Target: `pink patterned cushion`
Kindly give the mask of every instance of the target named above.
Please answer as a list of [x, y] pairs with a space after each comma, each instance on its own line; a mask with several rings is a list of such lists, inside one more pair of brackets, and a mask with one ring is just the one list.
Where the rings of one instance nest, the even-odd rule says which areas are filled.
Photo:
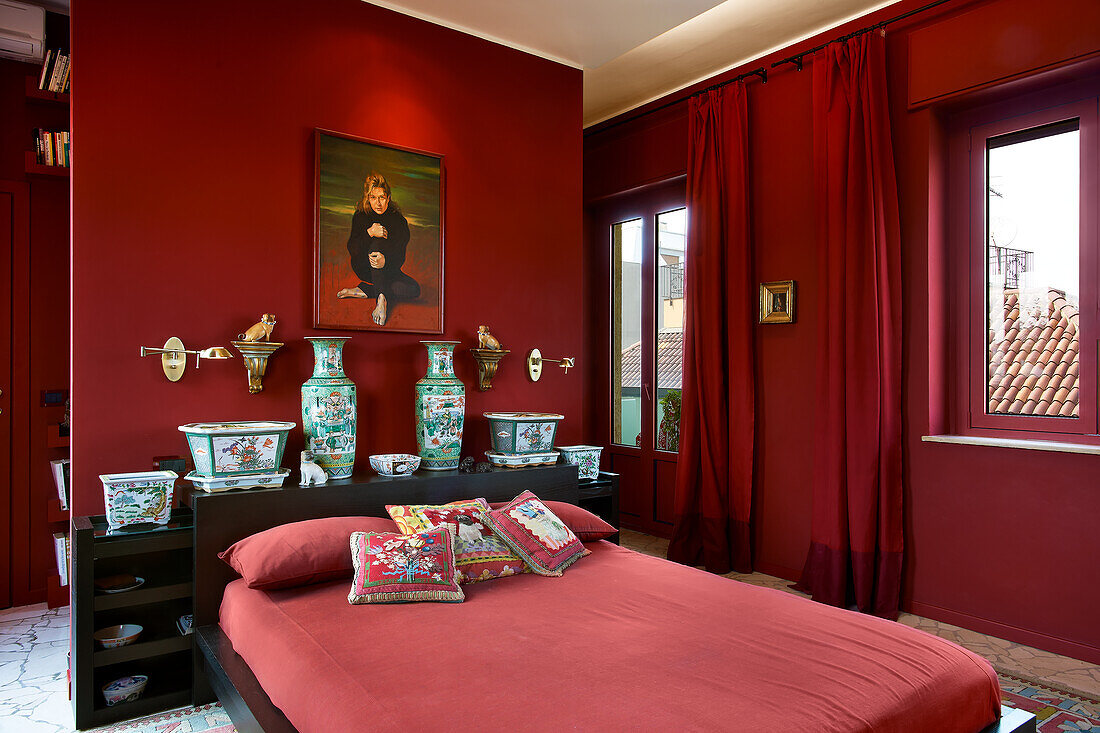
[[506, 543], [492, 533], [484, 522], [483, 513], [489, 508], [484, 499], [472, 499], [453, 502], [446, 505], [387, 505], [386, 509], [402, 533], [411, 534], [442, 525], [448, 526], [454, 535], [454, 543], [457, 566], [462, 575], [460, 582], [467, 583], [503, 577], [525, 572], [524, 562]]
[[535, 573], [547, 576], [560, 576], [562, 571], [588, 552], [575, 534], [530, 491], [525, 491], [511, 502], [484, 515], [494, 532], [522, 557]]
[[465, 596], [458, 583], [460, 573], [456, 570], [452, 536], [449, 528], [444, 526], [415, 534], [353, 532], [350, 539], [354, 573], [352, 588], [347, 600], [352, 604], [393, 603], [420, 601], [461, 602]]

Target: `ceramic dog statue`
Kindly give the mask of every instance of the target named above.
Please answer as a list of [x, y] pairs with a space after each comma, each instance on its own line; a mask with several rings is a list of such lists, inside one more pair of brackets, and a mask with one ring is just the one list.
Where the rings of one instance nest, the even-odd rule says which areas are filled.
[[304, 487], [312, 485], [321, 485], [327, 482], [327, 475], [322, 468], [313, 461], [314, 456], [311, 451], [306, 450], [301, 451], [301, 460], [300, 469], [301, 477], [300, 486]]
[[252, 326], [243, 333], [238, 335], [238, 339], [242, 341], [256, 341], [263, 340], [270, 341], [270, 336], [276, 321], [273, 314], [263, 314], [261, 320]]
[[481, 325], [478, 329], [478, 334], [479, 348], [489, 350], [498, 351], [504, 349], [499, 340], [491, 334], [487, 326]]

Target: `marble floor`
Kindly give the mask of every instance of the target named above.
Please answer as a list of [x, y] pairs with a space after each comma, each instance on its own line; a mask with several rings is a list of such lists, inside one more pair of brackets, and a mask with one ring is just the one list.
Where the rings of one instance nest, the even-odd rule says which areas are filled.
[[[49, 610], [40, 605], [0, 611], [0, 733], [65, 733], [73, 730], [71, 709], [67, 693], [66, 668], [69, 614], [67, 608]], [[1025, 678], [1094, 699], [1100, 699], [1100, 666], [1083, 662], [910, 614], [902, 614], [899, 621], [951, 640], [987, 658], [999, 673]], [[623, 546], [658, 557], [665, 557], [668, 541], [624, 529], [621, 534]], [[729, 578], [798, 595], [805, 595], [791, 589], [789, 581], [759, 573], [747, 574], [729, 573]]]
[[[998, 673], [1019, 677], [1049, 685], [1096, 700], [1100, 700], [1100, 666], [1023, 645], [907, 613], [902, 613], [899, 622], [945, 638], [986, 658]], [[667, 550], [667, 540], [624, 529], [621, 533], [621, 544], [642, 553], [664, 558]], [[776, 589], [804, 597], [809, 597], [792, 589], [790, 581], [759, 573], [748, 575], [730, 572], [727, 577], [752, 584]]]

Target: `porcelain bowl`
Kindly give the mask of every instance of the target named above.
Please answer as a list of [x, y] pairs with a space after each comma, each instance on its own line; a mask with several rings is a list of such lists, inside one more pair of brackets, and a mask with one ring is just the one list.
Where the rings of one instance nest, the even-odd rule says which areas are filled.
[[603, 448], [599, 446], [578, 445], [574, 446], [558, 446], [557, 448], [566, 464], [578, 465], [579, 479], [584, 480], [597, 478], [600, 470], [600, 458]]
[[386, 476], [409, 476], [419, 468], [421, 461], [420, 456], [409, 454], [377, 454], [368, 456], [371, 466], [378, 474]]
[[102, 687], [102, 691], [108, 706], [112, 706], [121, 703], [134, 701], [139, 699], [146, 686], [149, 678], [145, 675], [134, 675], [117, 679]]
[[507, 455], [522, 455], [548, 452], [552, 450], [558, 424], [565, 417], [559, 414], [536, 412], [487, 412], [482, 415], [487, 418], [489, 423], [492, 448], [494, 452]]
[[177, 428], [185, 434], [192, 455], [195, 475], [211, 478], [221, 478], [247, 474], [279, 471], [288, 433], [296, 424], [292, 422], [268, 421], [240, 421], [220, 423], [188, 423]]
[[122, 624], [107, 627], [99, 630], [94, 633], [93, 637], [101, 648], [107, 649], [125, 646], [135, 642], [144, 629], [141, 625], [133, 624]]

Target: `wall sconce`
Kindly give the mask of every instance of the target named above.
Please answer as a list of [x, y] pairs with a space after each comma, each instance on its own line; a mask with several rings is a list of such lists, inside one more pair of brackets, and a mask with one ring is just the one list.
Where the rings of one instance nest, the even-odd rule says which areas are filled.
[[140, 356], [144, 357], [153, 354], [160, 354], [163, 372], [169, 381], [175, 382], [181, 379], [186, 368], [186, 355], [196, 355], [196, 369], [199, 368], [202, 358], [219, 360], [232, 358], [232, 354], [225, 347], [211, 347], [201, 350], [187, 350], [181, 340], [176, 337], [170, 337], [161, 348], [140, 346]]
[[257, 394], [263, 390], [262, 380], [265, 374], [268, 358], [278, 349], [285, 344], [280, 342], [256, 341], [231, 341], [232, 345], [239, 351], [244, 359], [248, 374], [249, 394]]
[[491, 383], [497, 372], [500, 360], [511, 351], [506, 349], [486, 349], [482, 348], [468, 350], [473, 356], [478, 365], [479, 391], [488, 391], [493, 387]]
[[573, 357], [564, 357], [560, 359], [554, 359], [544, 358], [538, 348], [534, 348], [528, 354], [527, 361], [528, 374], [532, 382], [537, 382], [541, 378], [543, 362], [550, 362], [557, 363], [563, 370], [566, 375], [569, 369], [575, 366], [575, 362]]

